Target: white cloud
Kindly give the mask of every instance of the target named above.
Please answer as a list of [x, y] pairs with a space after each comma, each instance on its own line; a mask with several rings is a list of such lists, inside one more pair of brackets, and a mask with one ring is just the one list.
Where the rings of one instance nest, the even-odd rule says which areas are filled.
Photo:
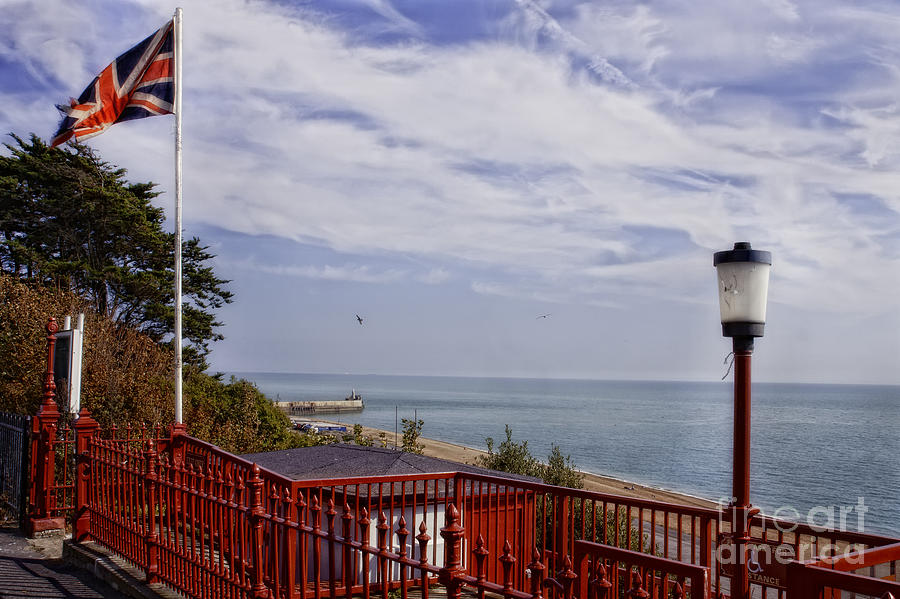
[[451, 279], [451, 274], [446, 269], [440, 268], [435, 268], [420, 276], [418, 280], [430, 285], [435, 285], [443, 283]]
[[232, 265], [243, 270], [252, 270], [282, 277], [283, 276], [325, 280], [330, 281], [349, 281], [363, 283], [376, 283], [381, 284], [399, 281], [406, 277], [407, 273], [400, 270], [391, 269], [380, 271], [376, 271], [367, 266], [347, 265], [338, 266], [326, 265], [322, 266], [304, 265], [294, 265], [260, 264], [254, 260]]
[[[319, 14], [300, 8], [225, 0], [192, 3], [185, 15], [186, 214], [189, 222], [201, 222], [243, 233], [314, 242], [343, 252], [422, 257], [470, 271], [474, 291], [558, 301], [619, 302], [630, 293], [644, 299], [663, 292], [689, 302], [702, 296], [709, 253], [744, 237], [775, 252], [779, 285], [773, 287], [773, 300], [801, 307], [822, 296], [827, 310], [877, 313], [892, 309], [900, 292], [897, 254], [885, 249], [884, 228], [845, 208], [837, 198], [843, 194], [873, 194], [894, 211], [888, 231], [897, 234], [899, 205], [895, 109], [883, 99], [900, 93], [896, 74], [878, 79], [853, 72], [824, 88], [778, 93], [801, 75], [817, 78], [816, 61], [846, 51], [851, 40], [839, 20], [852, 17], [863, 43], [854, 58], [882, 72], [900, 47], [876, 12], [827, 4], [817, 12], [783, 0], [758, 3], [579, 4], [562, 21], [553, 16], [553, 4], [511, 3], [498, 37], [459, 44], [431, 45], [419, 27], [384, 1], [370, 5], [411, 38], [388, 45], [365, 43]], [[169, 140], [157, 134], [171, 124], [137, 124], [108, 132], [91, 143], [142, 178], [158, 178], [170, 168]], [[55, 74], [78, 70], [73, 95], [87, 83], [85, 68], [67, 64], [66, 49], [77, 37], [53, 26], [50, 13], [32, 12], [28, 30], [14, 33], [24, 63]], [[384, 283], [415, 274], [357, 266], [274, 266], [279, 275]], [[672, 232], [667, 258], [647, 254], [648, 228]], [[8, 127], [50, 120], [26, 102], [27, 117], [7, 116]], [[438, 284], [450, 275], [437, 268], [417, 279]], [[504, 272], [503, 283], [486, 283], [481, 268]], [[73, 22], [86, 21], [90, 9], [66, 8]], [[96, 52], [113, 54], [122, 43], [97, 42]], [[142, 10], [163, 14], [164, 4], [147, 1]], [[601, 81], [590, 73], [589, 64], [603, 65]]]

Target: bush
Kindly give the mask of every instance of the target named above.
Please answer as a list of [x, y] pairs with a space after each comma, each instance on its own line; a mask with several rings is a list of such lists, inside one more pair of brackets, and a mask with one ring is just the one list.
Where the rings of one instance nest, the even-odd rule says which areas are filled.
[[542, 465], [542, 479], [545, 483], [557, 486], [579, 489], [584, 488], [584, 475], [577, 470], [569, 455], [563, 456], [559, 446], [552, 444], [548, 460], [546, 465]]
[[401, 419], [403, 432], [401, 450], [405, 452], [420, 454], [424, 454], [424, 446], [418, 443], [424, 423], [422, 419], [415, 420]]
[[495, 440], [489, 436], [486, 440], [488, 451], [488, 456], [479, 456], [476, 465], [495, 470], [538, 478], [547, 484], [571, 488], [583, 488], [584, 475], [577, 470], [569, 455], [564, 457], [559, 447], [553, 444], [546, 464], [542, 463], [531, 454], [527, 440], [520, 443], [513, 441], [510, 426], [506, 425], [505, 430], [506, 438], [495, 451]]
[[[43, 397], [42, 390], [47, 356], [46, 323], [51, 315], [60, 321], [65, 314], [86, 313], [81, 401], [103, 428], [143, 424], [170, 424], [174, 418], [174, 372], [172, 351], [143, 334], [96, 314], [77, 296], [68, 292], [30, 286], [0, 273], [0, 406], [1, 411], [35, 415]], [[291, 431], [289, 420], [250, 381], [233, 379], [227, 384], [188, 365], [184, 372], [184, 414], [189, 434], [237, 453], [246, 453], [322, 444], [333, 441], [330, 437]]]
[[[539, 478], [546, 484], [562, 487], [580, 489], [584, 487], [584, 475], [578, 471], [570, 456], [564, 456], [560, 448], [553, 443], [546, 464], [541, 463], [531, 454], [526, 440], [520, 443], [513, 441], [510, 426], [505, 425], [506, 438], [495, 451], [495, 441], [487, 437], [488, 455], [477, 458], [476, 465], [505, 472]], [[649, 537], [646, 533], [642, 536], [637, 528], [631, 524], [627, 508], [621, 505], [617, 510], [605, 510], [602, 505], [592, 502], [588, 502], [576, 497], [572, 499], [571, 512], [574, 518], [574, 528], [579, 539], [601, 542], [605, 539], [607, 543], [637, 551], [656, 553], [649, 545]], [[551, 493], [541, 493], [536, 496], [536, 538], [538, 545], [542, 545], [544, 531], [555, 529], [555, 504]], [[628, 542], [629, 531], [631, 536], [630, 546]], [[537, 524], [543, 522], [543, 526]]]
[[342, 441], [345, 443], [349, 443], [361, 446], [373, 446], [374, 442], [371, 438], [364, 435], [362, 425], [358, 424], [354, 424], [353, 427], [352, 432], [347, 434], [342, 435]]
[[86, 314], [81, 402], [103, 426], [148, 423], [169, 423], [173, 417], [173, 378], [172, 355], [144, 335], [116, 324], [109, 318], [100, 317], [88, 308], [86, 302], [72, 293], [44, 288], [37, 288], [17, 281], [12, 277], [0, 274], [0, 356], [4, 356], [0, 371], [0, 410], [33, 415], [42, 401], [47, 356], [46, 323], [53, 315], [61, 326], [63, 315], [82, 312]]
[[252, 382], [232, 377], [229, 383], [224, 383], [217, 378], [190, 368], [185, 379], [184, 391], [185, 405], [185, 419], [189, 434], [217, 445], [234, 453], [252, 453], [324, 444], [332, 441], [330, 437], [316, 433], [301, 433], [290, 429], [290, 421]]
[[513, 441], [510, 427], [506, 424], [505, 429], [506, 438], [498, 447], [497, 451], [494, 450], [495, 442], [492, 437], [485, 438], [489, 455], [477, 457], [476, 465], [490, 469], [509, 473], [542, 478], [542, 464], [530, 453], [527, 440], [520, 443]]

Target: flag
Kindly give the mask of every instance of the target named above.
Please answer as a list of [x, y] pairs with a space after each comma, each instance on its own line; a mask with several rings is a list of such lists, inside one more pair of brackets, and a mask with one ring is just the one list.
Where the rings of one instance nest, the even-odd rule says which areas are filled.
[[98, 135], [115, 123], [146, 117], [173, 113], [175, 92], [174, 71], [174, 35], [171, 21], [153, 34], [117, 58], [98, 75], [77, 100], [72, 99], [69, 106], [58, 106], [64, 117], [50, 146], [56, 146], [74, 137], [79, 140]]

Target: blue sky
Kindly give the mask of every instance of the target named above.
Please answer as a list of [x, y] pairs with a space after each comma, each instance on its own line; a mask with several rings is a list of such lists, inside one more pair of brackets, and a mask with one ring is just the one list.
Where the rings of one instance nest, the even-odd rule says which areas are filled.
[[[740, 2], [421, 1], [351, 0], [319, 2], [191, 1], [184, 9], [185, 232], [211, 245], [219, 274], [233, 280], [236, 302], [221, 312], [226, 340], [215, 345], [211, 365], [219, 370], [718, 380], [730, 342], [720, 336], [712, 253], [743, 239], [774, 254], [767, 334], [757, 345], [754, 377], [771, 381], [900, 383], [900, 184], [897, 133], [900, 128], [900, 6], [895, 3], [768, 0]], [[112, 59], [161, 25], [175, 7], [153, 0], [0, 2], [0, 131], [51, 136], [60, 117], [53, 106], [75, 95]], [[160, 205], [172, 213], [173, 118], [161, 117], [121, 124], [89, 142], [105, 159], [129, 169], [130, 178], [160, 183]]]

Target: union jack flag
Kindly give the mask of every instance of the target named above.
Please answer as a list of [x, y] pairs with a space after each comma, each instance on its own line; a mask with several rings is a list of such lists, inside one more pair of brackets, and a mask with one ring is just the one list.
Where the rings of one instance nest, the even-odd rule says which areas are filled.
[[54, 147], [74, 137], [79, 140], [98, 135], [115, 123], [152, 116], [173, 113], [175, 88], [174, 75], [174, 36], [172, 23], [169, 22], [153, 34], [117, 58], [98, 75], [77, 100], [71, 98], [69, 106], [58, 106], [64, 117], [50, 147]]

